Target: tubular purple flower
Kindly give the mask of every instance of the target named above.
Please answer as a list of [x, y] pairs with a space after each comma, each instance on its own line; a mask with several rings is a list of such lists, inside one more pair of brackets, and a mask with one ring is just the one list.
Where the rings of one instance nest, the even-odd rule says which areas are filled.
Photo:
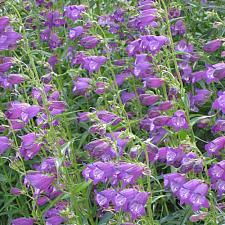
[[76, 94], [85, 96], [90, 88], [91, 88], [91, 80], [90, 78], [86, 78], [78, 77], [76, 81], [75, 80], [74, 85], [73, 92]]
[[88, 36], [81, 38], [80, 43], [80, 45], [87, 49], [90, 49], [95, 48], [100, 41], [97, 37], [93, 36]]
[[30, 184], [34, 187], [35, 191], [35, 194], [39, 195], [40, 192], [44, 192], [47, 191], [52, 184], [55, 179], [55, 177], [43, 174], [39, 172], [30, 172], [25, 176], [24, 183], [28, 185], [30, 185]]
[[213, 125], [211, 130], [212, 130], [213, 133], [224, 132], [225, 132], [225, 120], [220, 119], [216, 121], [214, 125]]
[[122, 91], [121, 94], [121, 99], [123, 104], [125, 104], [135, 98], [135, 93], [133, 92]]
[[217, 138], [205, 145], [205, 149], [207, 152], [209, 156], [214, 156], [215, 154], [215, 156], [219, 155], [219, 152], [225, 148], [225, 137], [219, 137]]
[[95, 93], [99, 95], [101, 95], [105, 93], [106, 85], [106, 83], [102, 82], [96, 82], [96, 86]]
[[115, 114], [105, 110], [100, 110], [102, 111], [98, 111], [96, 114], [97, 116], [101, 121], [102, 123], [111, 124], [113, 126], [115, 126], [121, 122], [122, 120], [119, 116], [115, 115]]
[[210, 41], [206, 43], [203, 47], [203, 50], [208, 53], [212, 53], [218, 50], [222, 45], [222, 41], [220, 39], [216, 39], [211, 41]]
[[172, 127], [177, 132], [181, 130], [182, 129], [186, 130], [190, 128], [189, 127], [185, 114], [185, 112], [181, 110], [177, 110], [179, 111], [176, 111], [171, 119], [168, 123], [168, 125]]
[[81, 26], [76, 26], [78, 27], [71, 28], [69, 32], [69, 39], [74, 40], [81, 36], [83, 34], [84, 30], [85, 29]]
[[0, 155], [4, 153], [6, 151], [11, 147], [11, 144], [9, 138], [5, 136], [0, 136]]
[[223, 113], [225, 113], [225, 92], [224, 92], [220, 95], [219, 96], [213, 103], [212, 106], [213, 109], [217, 109], [222, 110]]
[[93, 72], [97, 72], [99, 71], [101, 66], [107, 61], [107, 58], [103, 56], [85, 56], [82, 60], [82, 64], [83, 68], [88, 70], [89, 74], [92, 74]]
[[164, 83], [164, 80], [160, 78], [154, 77], [150, 78], [144, 79], [143, 83], [145, 88], [157, 88], [161, 87]]
[[146, 94], [143, 94], [139, 95], [140, 100], [143, 105], [148, 106], [152, 105], [157, 102], [159, 101], [160, 97], [161, 96], [155, 95]]
[[85, 11], [85, 6], [83, 5], [70, 5], [68, 6], [67, 6], [64, 8], [65, 16], [69, 18], [73, 21], [75, 22], [77, 20], [82, 18], [82, 15]]
[[110, 143], [102, 139], [97, 139], [99, 140], [95, 140], [85, 145], [84, 148], [85, 150], [89, 151], [90, 155], [94, 157], [95, 158], [99, 158], [103, 160], [103, 161], [107, 161], [111, 159], [116, 157], [116, 153], [114, 149], [112, 147]]
[[12, 225], [33, 225], [34, 223], [34, 219], [30, 218], [20, 217], [22, 218], [13, 219], [12, 221]]

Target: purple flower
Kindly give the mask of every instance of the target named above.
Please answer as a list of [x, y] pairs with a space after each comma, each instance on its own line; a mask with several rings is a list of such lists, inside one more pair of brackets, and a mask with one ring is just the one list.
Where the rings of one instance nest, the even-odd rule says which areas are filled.
[[49, 39], [48, 44], [49, 42], [49, 47], [52, 49], [54, 49], [60, 46], [62, 42], [56, 33], [51, 33]]
[[107, 189], [105, 190], [104, 190], [96, 194], [96, 198], [95, 198], [98, 205], [105, 208], [108, 208], [110, 203], [115, 196], [116, 195], [116, 191], [112, 189]]
[[15, 48], [16, 46], [17, 41], [19, 41], [22, 37], [23, 36], [18, 33], [13, 31], [13, 30], [9, 25], [9, 18], [7, 17], [0, 17], [0, 51], [7, 50], [11, 50]]
[[99, 140], [95, 140], [89, 143], [84, 146], [84, 149], [89, 151], [90, 155], [95, 158], [99, 158], [103, 160], [103, 161], [107, 161], [108, 160], [116, 157], [116, 153], [114, 149], [112, 147], [110, 143], [102, 139], [97, 139]]
[[144, 168], [138, 165], [130, 163], [121, 163], [115, 168], [118, 170], [117, 175], [117, 179], [122, 181], [122, 187], [124, 187], [129, 184], [135, 184], [138, 178], [143, 174], [144, 170]]
[[225, 132], [225, 120], [219, 119], [219, 121], [218, 119], [214, 125], [213, 125], [211, 130], [212, 130], [213, 133], [224, 132]]
[[120, 117], [108, 111], [104, 110], [100, 111], [99, 111], [96, 113], [98, 118], [102, 121], [101, 122], [108, 124], [112, 124], [110, 125], [115, 126], [121, 122], [123, 120]]
[[135, 93], [133, 92], [122, 91], [121, 94], [121, 99], [123, 104], [125, 104], [135, 98]]
[[5, 114], [6, 116], [10, 121], [14, 130], [17, 130], [23, 128], [29, 121], [31, 119], [37, 115], [41, 109], [40, 106], [34, 105], [30, 105], [26, 103], [12, 102], [11, 102], [7, 111]]
[[46, 29], [41, 32], [40, 33], [40, 39], [43, 41], [48, 41], [50, 37], [51, 33], [51, 30], [48, 28]]
[[49, 209], [45, 212], [44, 216], [46, 223], [46, 225], [59, 225], [65, 222], [65, 218], [64, 218], [60, 215], [62, 210], [65, 210], [68, 204], [66, 201], [60, 201], [62, 202], [58, 202], [54, 207]]
[[29, 160], [33, 158], [33, 157], [37, 155], [41, 148], [41, 144], [36, 143], [36, 139], [37, 137], [35, 133], [32, 133], [25, 135], [21, 137], [22, 141], [20, 149], [20, 153], [24, 158], [25, 160]]
[[89, 49], [95, 48], [100, 41], [99, 39], [94, 36], [85, 36], [87, 37], [83, 37], [80, 41], [80, 46], [81, 44], [84, 48]]
[[202, 172], [203, 167], [203, 163], [201, 159], [198, 159], [196, 154], [192, 152], [188, 152], [190, 153], [185, 154], [181, 162], [181, 165], [180, 170], [182, 173], [186, 173], [190, 171], [192, 171], [196, 173], [198, 173]]
[[46, 21], [44, 25], [49, 27], [51, 30], [55, 25], [55, 27], [59, 27], [64, 25], [65, 23], [65, 22], [62, 18], [62, 16], [61, 16], [59, 11], [55, 10], [57, 11], [52, 11], [48, 12], [46, 17]]
[[43, 192], [47, 191], [52, 184], [55, 179], [55, 177], [43, 174], [39, 172], [30, 172], [25, 176], [24, 183], [27, 185], [31, 185], [33, 186], [35, 190], [35, 194], [38, 195], [41, 193], [39, 192]]
[[126, 79], [131, 76], [131, 73], [129, 71], [125, 71], [121, 73], [116, 75], [116, 82], [118, 86], [120, 86], [124, 83], [125, 79]]
[[219, 96], [213, 103], [212, 106], [213, 109], [217, 109], [222, 110], [223, 113], [225, 113], [225, 92], [224, 92], [220, 95]]
[[20, 217], [22, 218], [13, 219], [12, 221], [12, 225], [33, 225], [34, 221], [34, 219], [30, 218]]
[[91, 80], [90, 78], [86, 78], [78, 77], [76, 81], [75, 80], [74, 85], [73, 92], [76, 94], [85, 96], [90, 88], [91, 88]]
[[143, 84], [144, 82], [144, 87], [147, 88], [157, 88], [161, 87], [164, 83], [164, 80], [160, 78], [154, 77], [150, 77], [152, 78], [148, 78], [144, 79]]
[[55, 66], [58, 62], [57, 56], [55, 55], [53, 55], [49, 57], [48, 62], [52, 69], [54, 69]]
[[175, 24], [171, 26], [171, 31], [173, 36], [180, 35], [184, 35], [186, 32], [186, 28], [184, 24], [183, 20], [177, 20]]
[[144, 75], [150, 68], [150, 64], [149, 62], [148, 55], [146, 54], [137, 54], [136, 57], [134, 68], [134, 72], [135, 76], [139, 77], [140, 76]]
[[9, 138], [4, 136], [0, 136], [0, 155], [4, 153], [6, 151], [11, 147], [11, 144]]
[[96, 163], [90, 164], [83, 170], [82, 174], [85, 178], [86, 180], [91, 179], [95, 185], [100, 182], [106, 183], [110, 178], [112, 178], [115, 173], [116, 169], [114, 164], [109, 162], [105, 163], [103, 162], [94, 162]]
[[218, 50], [222, 45], [222, 41], [219, 39], [215, 39], [217, 40], [213, 40], [208, 42], [203, 46], [203, 50], [208, 53], [212, 53]]
[[196, 107], [204, 105], [210, 97], [211, 96], [211, 92], [209, 90], [205, 89], [196, 89], [196, 95], [192, 95], [191, 93], [189, 94], [190, 106], [191, 110], [197, 112], [198, 112], [199, 109]]
[[168, 147], [163, 147], [159, 149], [158, 153], [158, 157], [157, 157], [159, 161], [166, 162], [167, 165], [173, 165], [175, 167], [179, 167], [184, 156], [185, 155], [182, 148], [180, 147], [176, 148]]
[[77, 118], [79, 122], [86, 122], [90, 120], [90, 113], [88, 112], [81, 112], [77, 113]]
[[168, 123], [168, 125], [172, 127], [177, 132], [181, 130], [182, 129], [186, 130], [190, 128], [189, 127], [185, 114], [185, 112], [181, 110], [179, 110], [175, 112], [173, 116]]
[[82, 15], [85, 11], [85, 6], [83, 5], [69, 5], [71, 6], [66, 6], [64, 9], [65, 12], [65, 16], [69, 18], [75, 22], [77, 20], [82, 18]]
[[104, 82], [96, 82], [96, 88], [95, 93], [99, 95], [104, 94], [105, 93], [106, 85]]
[[71, 28], [69, 32], [69, 39], [74, 40], [81, 36], [83, 34], [84, 30], [85, 29], [81, 26], [76, 26], [78, 27]]
[[89, 74], [92, 74], [93, 72], [97, 72], [99, 71], [101, 66], [107, 61], [107, 58], [103, 56], [85, 56], [82, 60], [82, 64], [83, 68], [88, 70]]
[[209, 156], [210, 156], [217, 155], [215, 156], [219, 155], [219, 152], [223, 149], [225, 148], [225, 137], [219, 137], [217, 138], [205, 145], [205, 149], [207, 152]]
[[158, 101], [159, 101], [160, 97], [161, 96], [155, 95], [146, 94], [143, 94], [139, 95], [140, 100], [143, 105], [148, 106], [152, 105]]

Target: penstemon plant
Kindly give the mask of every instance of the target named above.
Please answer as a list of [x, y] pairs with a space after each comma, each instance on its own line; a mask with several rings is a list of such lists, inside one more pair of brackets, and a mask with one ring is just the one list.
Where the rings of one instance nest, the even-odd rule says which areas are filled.
[[178, 0], [174, 1], [156, 0], [120, 0], [116, 1], [100, 0], [69, 1], [65, 0], [9, 0], [0, 2], [0, 164], [2, 169], [0, 173], [0, 224], [25, 225], [58, 225], [62, 224], [91, 225], [159, 225], [224, 224], [225, 162], [224, 158], [225, 140], [225, 93], [224, 89], [225, 67], [224, 35], [225, 29], [223, 1], [210, 1]]

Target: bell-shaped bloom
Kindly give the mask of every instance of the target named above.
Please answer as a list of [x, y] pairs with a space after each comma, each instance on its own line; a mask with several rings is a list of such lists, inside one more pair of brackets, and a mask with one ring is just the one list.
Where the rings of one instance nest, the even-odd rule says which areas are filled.
[[82, 173], [86, 180], [91, 179], [95, 185], [100, 182], [106, 183], [110, 178], [112, 178], [116, 171], [115, 165], [113, 163], [107, 162], [96, 162], [92, 164], [90, 164], [84, 169]]
[[142, 94], [140, 95], [139, 96], [140, 100], [142, 104], [146, 106], [150, 106], [159, 101], [160, 97], [161, 96], [155, 95], [146, 94]]
[[106, 83], [102, 82], [96, 82], [96, 86], [95, 93], [99, 95], [106, 93], [105, 92], [106, 87]]
[[116, 191], [111, 189], [107, 189], [96, 194], [96, 201], [99, 206], [106, 208], [108, 208], [110, 203], [111, 202], [116, 211], [120, 211], [121, 210], [125, 212], [130, 213], [132, 220], [135, 220], [139, 218], [145, 214], [145, 206], [147, 202], [149, 194], [150, 193], [144, 192], [140, 192], [134, 189], [130, 188], [126, 189], [124, 189], [120, 191]]
[[124, 187], [128, 185], [129, 184], [135, 184], [138, 178], [143, 174], [144, 170], [144, 168], [138, 165], [130, 163], [124, 163], [126, 162], [122, 163], [121, 163], [116, 167], [117, 171], [117, 180], [121, 180], [122, 182], [122, 186]]
[[8, 137], [4, 136], [0, 136], [0, 156], [2, 154], [6, 151], [11, 147], [11, 143]]
[[54, 69], [55, 65], [58, 63], [58, 59], [56, 55], [53, 55], [48, 58], [48, 62], [52, 69]]
[[146, 54], [138, 54], [137, 53], [135, 62], [134, 67], [134, 72], [135, 76], [139, 77], [140, 76], [141, 76], [147, 72], [149, 70], [150, 66], [149, 59], [148, 60], [148, 55]]
[[45, 24], [44, 25], [49, 27], [51, 29], [54, 27], [59, 27], [64, 25], [65, 24], [65, 20], [62, 17], [62, 16], [58, 10], [54, 11], [49, 11], [46, 16]]
[[203, 50], [208, 53], [212, 53], [218, 50], [222, 45], [222, 40], [218, 39], [216, 39], [211, 41], [210, 41], [206, 43], [203, 47]]
[[68, 202], [64, 201], [60, 201], [62, 202], [59, 202], [53, 207], [49, 209], [45, 212], [44, 217], [46, 224], [47, 225], [60, 225], [66, 222], [66, 219], [61, 215], [61, 211], [65, 210], [68, 204]]
[[[53, 116], [63, 113], [66, 109], [66, 103], [63, 101], [54, 101], [54, 97], [53, 100], [48, 102], [49, 106], [48, 108], [51, 115]], [[58, 94], [57, 91], [56, 94]]]
[[110, 143], [102, 139], [97, 139], [99, 140], [95, 140], [85, 145], [84, 148], [85, 150], [89, 151], [90, 155], [95, 158], [99, 158], [103, 160], [103, 161], [107, 161], [108, 160], [116, 157], [116, 152], [113, 148]]
[[29, 160], [31, 159], [38, 154], [41, 148], [41, 144], [40, 144], [36, 142], [37, 136], [35, 133], [30, 133], [21, 137], [22, 142], [20, 148], [20, 153], [24, 158], [25, 160]]
[[135, 98], [135, 93], [133, 92], [122, 91], [121, 94], [121, 100], [123, 104], [125, 104]]
[[193, 94], [189, 93], [189, 97], [191, 110], [196, 111], [194, 112], [198, 112], [198, 106], [202, 106], [203, 105], [207, 102], [211, 95], [211, 92], [209, 90], [205, 89], [196, 89], [196, 95], [191, 95]]
[[170, 19], [180, 17], [181, 13], [181, 10], [177, 8], [173, 7], [174, 8], [171, 8], [168, 10], [169, 16]]
[[212, 106], [213, 109], [218, 109], [222, 111], [224, 114], [225, 112], [225, 92], [224, 92], [220, 95], [219, 96], [213, 103]]
[[144, 82], [144, 87], [147, 88], [157, 88], [161, 87], [164, 83], [164, 80], [160, 78], [155, 77], [152, 77], [144, 79], [143, 84]]
[[116, 82], [118, 86], [121, 86], [127, 78], [131, 76], [131, 73], [129, 71], [125, 71], [121, 73], [116, 75]]
[[82, 59], [82, 64], [83, 68], [88, 70], [89, 74], [92, 74], [93, 72], [97, 72], [99, 71], [101, 66], [107, 61], [107, 58], [103, 56], [87, 56]]
[[183, 156], [181, 163], [180, 172], [185, 173], [192, 171], [195, 173], [199, 173], [202, 172], [203, 168], [203, 163], [201, 159], [198, 159], [197, 155], [195, 153], [191, 152], [188, 153]]
[[51, 33], [51, 30], [48, 28], [40, 32], [40, 39], [43, 41], [48, 41], [50, 37]]
[[179, 19], [181, 20], [177, 20], [175, 24], [171, 26], [171, 32], [173, 36], [180, 35], [184, 35], [186, 32], [186, 28], [184, 24], [183, 20]]
[[0, 51], [6, 50], [10, 50], [15, 49], [17, 43], [22, 37], [23, 36], [14, 31], [13, 30], [9, 25], [9, 18], [7, 17], [0, 17]]
[[169, 126], [173, 128], [176, 132], [180, 131], [182, 129], [186, 130], [190, 128], [189, 127], [185, 114], [185, 112], [181, 110], [179, 110], [175, 112], [173, 116], [168, 123]]
[[64, 8], [65, 16], [69, 18], [73, 21], [75, 22], [77, 20], [82, 18], [82, 15], [85, 11], [85, 6], [83, 5], [70, 5], [68, 6], [67, 6]]
[[83, 34], [84, 30], [85, 29], [81, 26], [76, 26], [78, 27], [71, 28], [69, 31], [69, 39], [74, 40], [81, 36]]
[[50, 48], [53, 49], [54, 49], [60, 46], [62, 42], [58, 35], [55, 33], [51, 33], [49, 39], [48, 43]]
[[15, 84], [19, 84], [23, 82], [24, 82], [25, 79], [24, 76], [23, 76], [20, 74], [9, 74], [7, 78], [8, 82], [13, 85]]
[[30, 218], [29, 218], [22, 217], [18, 218], [12, 220], [12, 225], [33, 225], [34, 223], [34, 219]]
[[102, 111], [99, 111], [96, 113], [98, 118], [99, 118], [102, 123], [111, 124], [113, 126], [115, 126], [121, 122], [123, 120], [120, 117], [113, 113], [105, 110], [100, 110]]
[[110, 203], [115, 196], [116, 195], [116, 191], [112, 189], [107, 189], [102, 191], [98, 193], [97, 193], [95, 198], [97, 203], [100, 207], [108, 208]]
[[225, 120], [220, 119], [216, 121], [214, 125], [213, 125], [211, 130], [212, 130], [213, 133], [224, 132], [225, 132]]
[[39, 195], [42, 191], [43, 192], [47, 191], [52, 184], [55, 179], [55, 177], [53, 176], [46, 175], [39, 172], [30, 172], [25, 176], [24, 183], [27, 185], [32, 185], [35, 190], [35, 195]]
[[74, 86], [73, 91], [74, 93], [79, 95], [83, 95], [85, 96], [90, 88], [91, 88], [91, 80], [90, 78], [86, 78], [78, 77], [76, 81], [74, 81]]
[[163, 147], [159, 149], [158, 154], [158, 160], [164, 162], [166, 162], [167, 165], [173, 165], [175, 167], [179, 167], [184, 156], [185, 155], [182, 148]]
[[81, 38], [80, 43], [80, 45], [87, 49], [90, 49], [95, 48], [100, 41], [97, 37], [93, 36], [88, 36]]
[[219, 155], [219, 152], [225, 148], [225, 137], [219, 137], [217, 138], [205, 145], [205, 149], [207, 152], [209, 156], [211, 156], [215, 155], [215, 156]]
[[81, 112], [77, 113], [77, 120], [80, 122], [86, 122], [90, 120], [90, 113], [88, 112]]

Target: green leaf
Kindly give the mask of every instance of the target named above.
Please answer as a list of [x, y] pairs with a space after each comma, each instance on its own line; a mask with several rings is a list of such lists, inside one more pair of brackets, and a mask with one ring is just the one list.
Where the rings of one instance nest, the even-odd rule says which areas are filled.
[[110, 220], [113, 216], [114, 215], [110, 212], [106, 212], [108, 213], [105, 213], [101, 220], [99, 221], [98, 225], [107, 225]]

